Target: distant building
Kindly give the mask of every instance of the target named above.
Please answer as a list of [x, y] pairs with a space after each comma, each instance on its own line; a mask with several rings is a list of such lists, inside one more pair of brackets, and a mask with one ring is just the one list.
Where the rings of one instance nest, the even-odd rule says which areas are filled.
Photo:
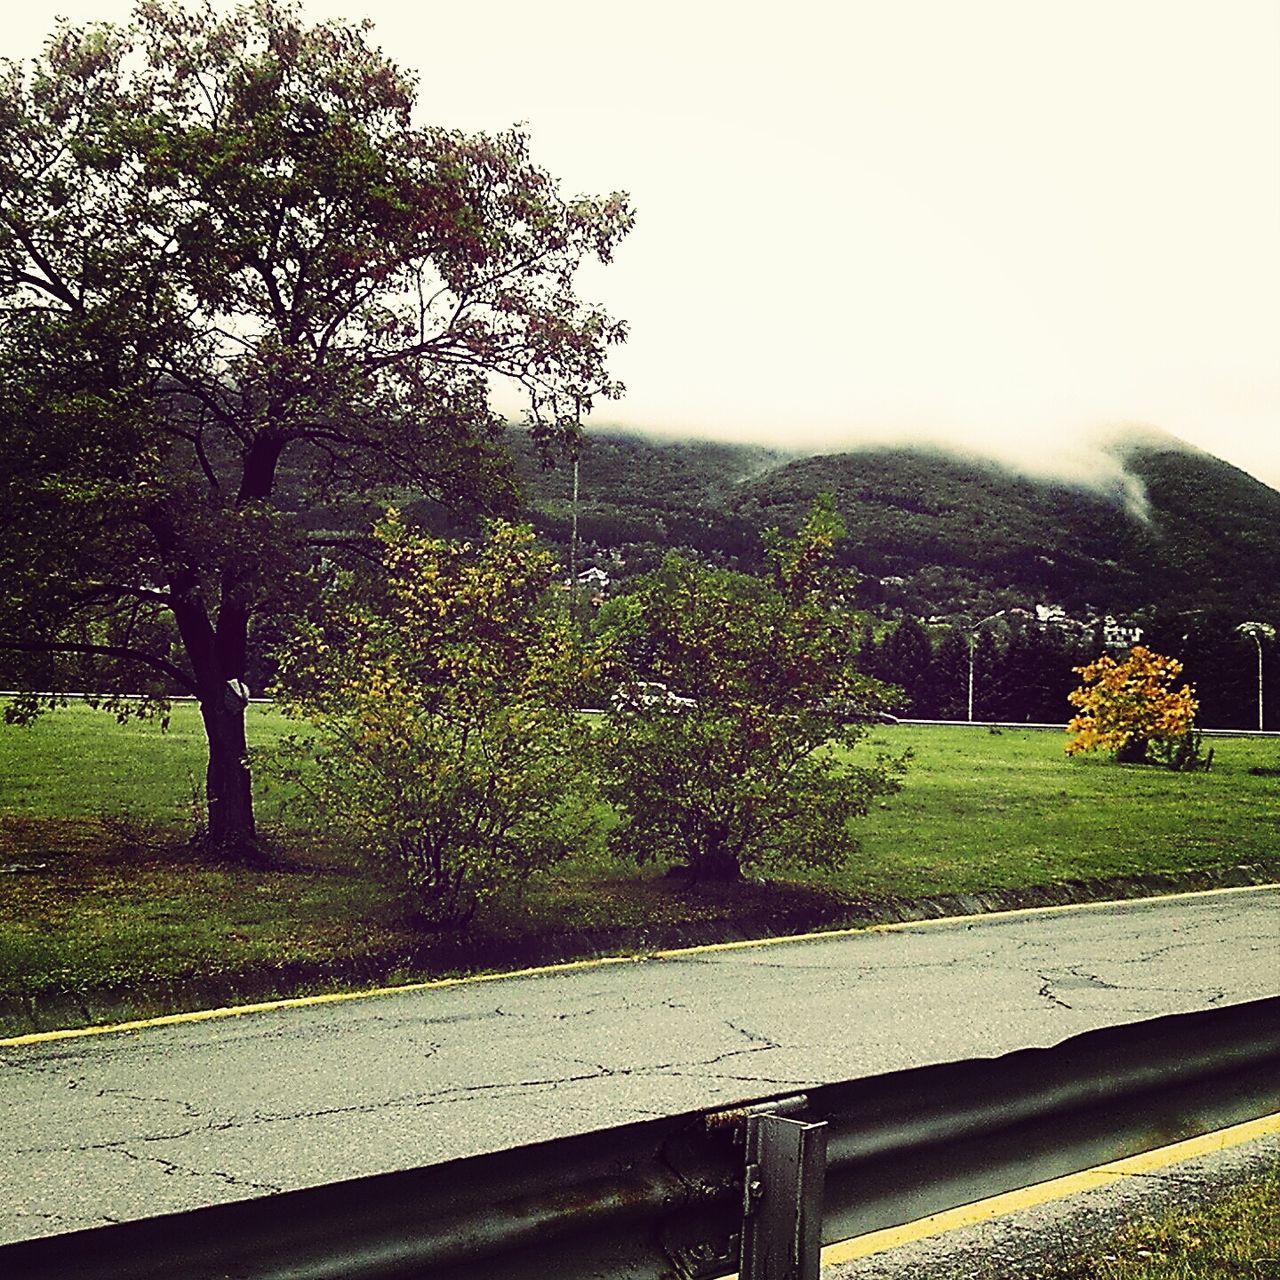
[[1120, 621], [1107, 614], [1102, 621], [1103, 644], [1106, 649], [1128, 649], [1140, 643], [1143, 633], [1142, 628], [1131, 623]]

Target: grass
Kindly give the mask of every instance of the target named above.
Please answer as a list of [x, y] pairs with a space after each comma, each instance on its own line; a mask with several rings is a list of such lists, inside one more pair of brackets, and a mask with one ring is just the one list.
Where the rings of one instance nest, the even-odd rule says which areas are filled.
[[1272, 863], [1280, 853], [1280, 782], [1249, 771], [1280, 764], [1280, 739], [1214, 738], [1215, 762], [1210, 773], [1175, 773], [1149, 766], [1119, 766], [1101, 755], [1070, 759], [1063, 753], [1064, 735], [1046, 732], [903, 726], [877, 732], [870, 742], [895, 751], [910, 747], [916, 754], [903, 791], [867, 820], [862, 859], [840, 880], [872, 894], [964, 892], [1074, 879], [1211, 869], [1246, 863]]
[[[206, 757], [205, 736], [197, 709], [190, 703], [175, 704], [167, 733], [157, 723], [136, 721], [118, 725], [110, 715], [75, 702], [24, 727], [0, 724], [0, 815], [28, 818], [83, 818], [131, 816], [148, 823], [190, 824], [203, 786]], [[281, 714], [257, 703], [248, 709], [248, 735], [254, 747], [267, 748], [293, 728]], [[259, 812], [268, 822], [280, 816], [280, 793], [269, 791], [259, 796]]]
[[[389, 980], [409, 972], [501, 965], [619, 945], [620, 929], [645, 937], [697, 939], [708, 931], [775, 932], [846, 917], [859, 900], [1021, 888], [1078, 879], [1219, 869], [1247, 862], [1280, 868], [1280, 740], [1218, 739], [1213, 772], [1185, 774], [1064, 757], [1059, 734], [902, 726], [878, 729], [865, 749], [915, 753], [905, 788], [866, 819], [862, 857], [835, 875], [705, 891], [680, 890], [652, 867], [637, 872], [591, 850], [483, 919], [468, 948], [425, 939], [401, 904], [364, 866], [295, 825], [276, 789], [260, 794], [259, 813], [282, 857], [278, 868], [263, 872], [206, 865], [183, 844], [204, 764], [203, 738], [195, 708], [179, 704], [169, 733], [73, 705], [26, 728], [0, 726], [0, 999], [117, 986], [174, 983], [211, 975], [271, 974], [287, 988], [330, 980]], [[265, 746], [289, 729], [276, 712], [251, 709], [250, 741]]]
[[1052, 1273], [1052, 1280], [1276, 1280], [1280, 1275], [1280, 1166], [1261, 1179], [1229, 1188], [1198, 1209], [1177, 1211], [1130, 1225], [1100, 1251]]

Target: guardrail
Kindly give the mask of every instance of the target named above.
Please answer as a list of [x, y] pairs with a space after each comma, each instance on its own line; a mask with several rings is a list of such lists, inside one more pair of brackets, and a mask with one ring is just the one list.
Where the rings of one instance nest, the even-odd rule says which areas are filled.
[[[1051, 723], [981, 720], [948, 720], [899, 718], [897, 723], [912, 726], [964, 727], [976, 729], [1029, 730], [1065, 733], [1067, 729], [1066, 723]], [[1207, 737], [1280, 737], [1280, 731], [1242, 728], [1213, 728], [1196, 726], [1196, 731]]]
[[1280, 997], [1087, 1032], [1047, 1049], [1025, 1049], [996, 1058], [929, 1066], [818, 1087], [803, 1094], [757, 1098], [732, 1109], [687, 1113], [421, 1168], [0, 1247], [0, 1273], [28, 1280], [418, 1280], [714, 1280], [741, 1267], [742, 1280], [815, 1280], [820, 1245], [901, 1223], [965, 1203], [1280, 1110]]
[[[1032, 730], [1066, 732], [1066, 723], [1049, 723], [982, 720], [950, 720], [899, 718], [897, 724], [914, 726], [964, 727], [978, 729]], [[112, 698], [127, 700], [140, 700], [147, 696], [139, 693], [105, 694], [80, 691], [66, 691], [61, 693], [39, 692], [35, 695], [42, 698], [60, 698], [72, 700], [94, 700]], [[1203, 736], [1280, 737], [1280, 731], [1242, 728], [1208, 728], [1196, 726]], [[168, 695], [167, 700], [172, 703], [195, 703], [199, 700], [191, 695]], [[249, 705], [272, 705], [273, 699], [264, 697], [249, 697]], [[585, 707], [580, 709], [583, 715], [604, 715], [603, 708]], [[18, 696], [19, 690], [0, 690], [0, 699]]]

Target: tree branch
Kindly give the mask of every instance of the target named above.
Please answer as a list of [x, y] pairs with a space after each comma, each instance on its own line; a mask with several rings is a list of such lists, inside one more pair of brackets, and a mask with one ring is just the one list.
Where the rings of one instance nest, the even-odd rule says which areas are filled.
[[0, 651], [11, 651], [33, 653], [73, 653], [111, 657], [140, 662], [167, 675], [193, 694], [197, 693], [197, 687], [193, 679], [180, 669], [167, 661], [156, 656], [121, 646], [85, 644], [69, 642], [13, 641], [0, 640]]

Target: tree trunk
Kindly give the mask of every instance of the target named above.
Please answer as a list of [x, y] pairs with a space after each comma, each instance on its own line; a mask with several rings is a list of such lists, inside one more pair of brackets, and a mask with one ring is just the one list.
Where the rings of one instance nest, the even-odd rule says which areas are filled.
[[1116, 751], [1115, 758], [1118, 763], [1128, 763], [1141, 764], [1147, 762], [1148, 740], [1141, 738], [1132, 738]]
[[691, 880], [718, 883], [733, 883], [742, 881], [744, 877], [737, 852], [729, 848], [723, 838], [717, 838], [714, 833], [696, 859], [691, 859], [688, 870]]
[[212, 850], [222, 856], [241, 862], [257, 862], [260, 856], [254, 820], [250, 771], [248, 767], [244, 701], [229, 688], [224, 687], [217, 693], [202, 699], [200, 705], [209, 745], [209, 758], [206, 777], [206, 793], [208, 808], [208, 840]]

